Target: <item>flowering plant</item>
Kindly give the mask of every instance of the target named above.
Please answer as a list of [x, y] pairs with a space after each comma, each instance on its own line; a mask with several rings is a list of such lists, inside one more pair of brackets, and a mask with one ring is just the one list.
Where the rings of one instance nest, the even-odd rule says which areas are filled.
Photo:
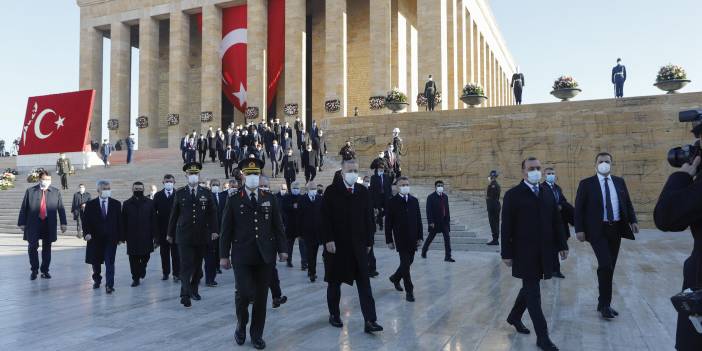
[[574, 79], [572, 76], [562, 76], [557, 79], [554, 82], [553, 86], [553, 90], [568, 89], [573, 89], [578, 88], [578, 83]]
[[[416, 98], [416, 102], [418, 106], [426, 106], [428, 102], [427, 98], [424, 95], [424, 93], [419, 93]], [[442, 100], [441, 96], [441, 92], [437, 91], [435, 94], [435, 103], [436, 105], [440, 105]]]
[[136, 125], [139, 129], [143, 129], [148, 127], [148, 117], [144, 116], [139, 116], [136, 120]]
[[170, 126], [174, 126], [179, 124], [179, 114], [172, 113], [167, 115], [167, 124]]
[[15, 176], [13, 173], [5, 172], [0, 177], [0, 190], [7, 190], [14, 187]]
[[407, 103], [407, 98], [406, 94], [401, 91], [397, 88], [394, 88], [388, 92], [385, 98], [385, 103]]
[[385, 97], [383, 96], [373, 96], [369, 98], [369, 108], [372, 110], [379, 110], [385, 107]]
[[285, 104], [283, 109], [285, 115], [290, 117], [294, 116], [298, 116], [299, 108], [298, 104], [294, 103], [287, 103], [289, 104]]
[[119, 120], [115, 119], [109, 119], [107, 123], [107, 126], [108, 130], [118, 130], [119, 128]]
[[339, 111], [341, 107], [341, 103], [339, 99], [330, 99], [332, 100], [327, 100], [325, 103], [325, 111], [328, 113], [334, 113]]
[[35, 183], [39, 181], [39, 172], [44, 171], [44, 168], [39, 167], [41, 168], [36, 168], [31, 170], [28, 175], [27, 178], [27, 182], [30, 183]]
[[19, 174], [17, 170], [12, 168], [6, 168], [3, 173], [10, 173], [15, 176]]
[[671, 80], [686, 80], [687, 76], [685, 70], [681, 66], [670, 64], [660, 67], [656, 78], [656, 82], [659, 82]]
[[257, 107], [247, 107], [245, 111], [245, 118], [248, 119], [253, 119], [258, 117], [259, 115], [259, 108]]
[[469, 83], [463, 88], [462, 92], [462, 96], [472, 96], [470, 95], [479, 96], [484, 96], [484, 91], [482, 87], [476, 83]]
[[211, 122], [213, 119], [213, 112], [209, 111], [204, 111], [200, 113], [200, 121], [204, 123], [209, 122]]

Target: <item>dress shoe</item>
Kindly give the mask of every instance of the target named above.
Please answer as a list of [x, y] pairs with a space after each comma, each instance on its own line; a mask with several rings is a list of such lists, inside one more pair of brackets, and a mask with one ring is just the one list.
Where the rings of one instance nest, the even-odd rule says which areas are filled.
[[188, 308], [192, 307], [190, 298], [186, 296], [182, 297], [180, 302], [184, 307]]
[[242, 345], [245, 343], [246, 337], [246, 330], [244, 326], [243, 330], [241, 327], [240, 329], [238, 325], [235, 331], [235, 341], [238, 345]]
[[559, 350], [557, 346], [547, 337], [546, 338], [537, 340], [537, 346], [541, 349], [547, 351], [557, 351]]
[[173, 277], [173, 281], [175, 282], [179, 282], [180, 280], [180, 278], [179, 277], [174, 275]]
[[144, 279], [146, 275], [146, 272], [145, 272], [141, 274], [141, 279]]
[[293, 267], [293, 264], [291, 262], [287, 262], [287, 267]]
[[192, 300], [199, 301], [202, 299], [200, 295], [197, 293], [192, 293], [191, 296]]
[[52, 278], [50, 274], [47, 272], [45, 273], [41, 273], [41, 278], [46, 279], [50, 279]]
[[450, 258], [445, 258], [444, 261], [447, 262], [455, 262], [455, 260], [453, 258], [449, 257]]
[[365, 322], [364, 331], [366, 333], [371, 333], [376, 332], [383, 331], [383, 327], [378, 324], [374, 321], [371, 322], [367, 321]]
[[112, 287], [106, 287], [106, 293], [109, 294], [113, 293], [116, 290]]
[[405, 290], [400, 286], [399, 280], [394, 280], [391, 276], [389, 279], [393, 284], [396, 290], [401, 292]]
[[306, 271], [308, 267], [306, 264], [303, 264], [301, 267], [301, 271]]
[[329, 323], [333, 326], [337, 328], [342, 328], [343, 326], [343, 324], [339, 316], [335, 316], [333, 315], [329, 317]]
[[555, 272], [554, 274], [553, 272], [553, 277], [564, 279], [565, 279], [565, 276], [560, 272]]
[[412, 292], [408, 292], [406, 295], [406, 300], [409, 302], [414, 302], [415, 300], [414, 296]]
[[98, 282], [94, 282], [93, 287], [92, 285], [93, 289], [99, 289], [100, 287], [100, 283]]
[[165, 274], [162, 276], [162, 280], [168, 280], [168, 276], [169, 275]]
[[206, 286], [211, 287], [217, 287], [218, 285], [219, 284], [215, 281], [211, 281], [213, 282], [208, 282], [207, 281]]
[[266, 345], [263, 339], [262, 338], [258, 338], [251, 341], [254, 348], [260, 350], [265, 349]]
[[30, 275], [30, 280], [36, 280], [37, 278], [38, 273], [36, 272], [32, 272]]
[[530, 330], [525, 326], [521, 320], [514, 321], [509, 319], [506, 321], [515, 328], [518, 333], [525, 334], [530, 334]]
[[611, 307], [609, 307], [609, 308], [611, 312], [614, 316], [618, 316], [619, 314], [616, 310]]
[[310, 282], [315, 282], [317, 278], [317, 276], [315, 275], [311, 275], [309, 276]]
[[421, 257], [425, 259], [427, 258], [426, 251], [422, 251], [421, 253]]
[[370, 271], [369, 276], [370, 278], [374, 278], [378, 276], [379, 274], [379, 272], [375, 271], [371, 272]]
[[602, 318], [607, 319], [611, 319], [615, 318], [615, 316], [612, 311], [610, 307], [604, 307], [599, 310], [599, 311], [601, 314]]
[[217, 274], [222, 274], [222, 270], [219, 268], [217, 268]]
[[489, 242], [485, 244], [487, 245], [499, 245], [499, 241], [496, 239], [494, 239]]
[[140, 283], [138, 279], [137, 280], [133, 280], [132, 284], [131, 282], [131, 287], [135, 287], [140, 285]]

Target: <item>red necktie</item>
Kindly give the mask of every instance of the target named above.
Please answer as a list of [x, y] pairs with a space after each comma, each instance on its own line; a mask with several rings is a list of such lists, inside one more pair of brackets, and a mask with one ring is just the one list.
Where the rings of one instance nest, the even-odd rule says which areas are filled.
[[347, 188], [348, 193], [351, 194], [353, 193], [353, 188]]
[[45, 220], [47, 216], [46, 199], [46, 190], [42, 190], [42, 196], [40, 206], [39, 217], [41, 220]]

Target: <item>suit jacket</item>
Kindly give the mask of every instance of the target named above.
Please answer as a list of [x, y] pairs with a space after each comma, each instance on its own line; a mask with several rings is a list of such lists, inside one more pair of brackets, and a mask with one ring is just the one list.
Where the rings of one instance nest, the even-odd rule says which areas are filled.
[[294, 195], [289, 191], [282, 199], [282, 209], [286, 218], [285, 227], [286, 238], [291, 239], [296, 238], [302, 235], [301, 201], [303, 200], [303, 195]]
[[171, 192], [171, 196], [167, 198], [165, 189], [158, 191], [154, 197], [154, 209], [156, 213], [158, 222], [157, 227], [158, 228], [157, 237], [159, 244], [163, 245], [167, 244], [166, 238], [167, 236], [170, 214], [173, 207], [173, 201], [175, 197], [175, 188]]
[[103, 156], [110, 156], [111, 154], [114, 150], [114, 146], [110, 143], [104, 143], [106, 144], [102, 144], [100, 148], [100, 154]]
[[312, 149], [311, 151], [304, 150], [302, 154], [301, 159], [303, 167], [312, 166], [310, 167], [315, 167], [319, 166], [319, 155], [317, 151], [317, 150]]
[[435, 81], [431, 80], [430, 80], [425, 83], [424, 96], [428, 98], [428, 97], [436, 95], [437, 89]]
[[515, 278], [528, 279], [551, 279], [554, 267], [554, 253], [568, 249], [559, 212], [553, 196], [548, 190], [541, 186], [538, 197], [533, 193], [531, 188], [523, 181], [505, 193], [502, 211], [501, 242], [501, 255], [503, 259], [513, 259], [512, 274]]
[[158, 217], [156, 213], [153, 200], [144, 197], [139, 199], [135, 197], [131, 197], [123, 203], [121, 216], [122, 224], [122, 228], [121, 241], [127, 241], [127, 251], [128, 255], [147, 255], [154, 251], [154, 243], [158, 238]]
[[450, 231], [450, 213], [448, 196], [444, 193], [440, 196], [435, 192], [428, 195], [426, 203], [426, 215], [428, 224], [434, 224], [434, 228], [428, 230], [436, 232]]
[[197, 150], [201, 152], [204, 152], [208, 150], [209, 148], [208, 140], [207, 138], [203, 138], [203, 139], [198, 138], [197, 141]]
[[100, 196], [86, 203], [83, 225], [83, 232], [85, 236], [91, 235], [91, 239], [86, 243], [86, 257], [85, 262], [89, 264], [102, 264], [104, 260], [105, 245], [117, 245], [122, 237], [121, 202], [110, 197], [107, 201], [107, 217], [103, 218], [102, 213]]
[[382, 176], [375, 174], [371, 176], [369, 189], [371, 194], [374, 209], [375, 208], [380, 208], [384, 207], [388, 200], [393, 196], [392, 191], [392, 180], [389, 175], [384, 173]]
[[297, 161], [294, 156], [284, 155], [282, 161], [282, 166], [285, 179], [295, 179], [295, 175], [299, 172]]
[[391, 198], [386, 208], [385, 223], [385, 231], [386, 243], [390, 244], [394, 242], [397, 251], [409, 252], [413, 252], [417, 250], [417, 240], [423, 240], [423, 228], [420, 210], [418, 201], [416, 197], [409, 195], [407, 202], [399, 193]]
[[574, 208], [567, 200], [560, 186], [556, 183], [552, 188], [547, 182], [541, 183], [546, 189], [550, 190], [553, 195], [560, 212], [566, 238], [570, 238], [570, 231], [569, 224], [574, 226]]
[[301, 228], [302, 235], [307, 245], [314, 245], [320, 243], [322, 240], [322, 218], [321, 207], [323, 195], [316, 194], [314, 201], [310, 200], [309, 196], [305, 193], [300, 202], [300, 220], [299, 224]]
[[223, 217], [226, 204], [228, 197], [228, 193], [226, 192], [220, 192], [216, 194], [213, 193], [213, 200], [215, 203], [217, 207], [217, 220], [220, 225], [219, 227], [221, 231], [221, 224]]
[[39, 184], [26, 189], [20, 210], [17, 226], [25, 226], [23, 240], [27, 241], [31, 243], [35, 243], [41, 238], [41, 234], [47, 234], [46, 238], [52, 242], [57, 241], [57, 214], [58, 216], [58, 221], [62, 225], [67, 225], [66, 215], [60, 191], [51, 185], [46, 191], [45, 198], [48, 232], [40, 234], [41, 222], [39, 215], [42, 195], [42, 191]]
[[179, 245], [198, 246], [206, 246], [211, 239], [211, 233], [219, 233], [219, 224], [217, 220], [217, 210], [212, 198], [212, 193], [208, 189], [198, 186], [196, 192], [195, 199], [191, 195], [189, 185], [176, 190], [168, 227], [168, 236], [175, 238], [175, 242]]
[[270, 158], [275, 161], [279, 162], [282, 161], [283, 155], [283, 150], [281, 146], [279, 145], [275, 146], [271, 146], [271, 153]]
[[71, 212], [73, 215], [73, 220], [77, 220], [79, 215], [81, 215], [82, 210], [81, 205], [85, 203], [91, 199], [91, 194], [87, 191], [82, 194], [81, 195], [79, 191], [75, 193], [72, 201]]
[[[578, 186], [576, 197], [574, 219], [576, 232], [585, 232], [587, 241], [592, 241], [599, 238], [602, 234], [603, 216], [605, 206], [603, 199], [602, 192], [597, 175], [583, 179]], [[612, 182], [616, 190], [619, 202], [620, 216], [620, 220], [623, 224], [620, 229], [622, 230], [621, 237], [627, 239], [634, 240], [635, 238], [629, 224], [637, 222], [636, 216], [634, 210], [624, 179], [616, 176], [611, 176]]]
[[274, 263], [276, 253], [287, 252], [287, 240], [285, 239], [280, 207], [278, 202], [271, 193], [258, 190], [257, 204], [254, 205], [244, 189], [240, 189], [227, 199], [222, 222], [222, 228], [220, 240], [220, 258], [231, 258], [233, 265], [258, 264], [261, 257], [266, 264]]

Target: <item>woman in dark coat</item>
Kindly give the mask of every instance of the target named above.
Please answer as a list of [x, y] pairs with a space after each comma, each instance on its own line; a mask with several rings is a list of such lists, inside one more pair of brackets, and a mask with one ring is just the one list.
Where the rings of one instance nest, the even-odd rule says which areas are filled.
[[156, 244], [158, 241], [158, 218], [155, 209], [153, 200], [144, 196], [144, 184], [136, 181], [133, 185], [133, 196], [123, 203], [122, 212], [122, 241], [126, 241], [127, 245], [127, 253], [129, 257], [130, 267], [133, 281], [132, 286], [138, 286], [141, 280], [145, 277], [147, 264]]

